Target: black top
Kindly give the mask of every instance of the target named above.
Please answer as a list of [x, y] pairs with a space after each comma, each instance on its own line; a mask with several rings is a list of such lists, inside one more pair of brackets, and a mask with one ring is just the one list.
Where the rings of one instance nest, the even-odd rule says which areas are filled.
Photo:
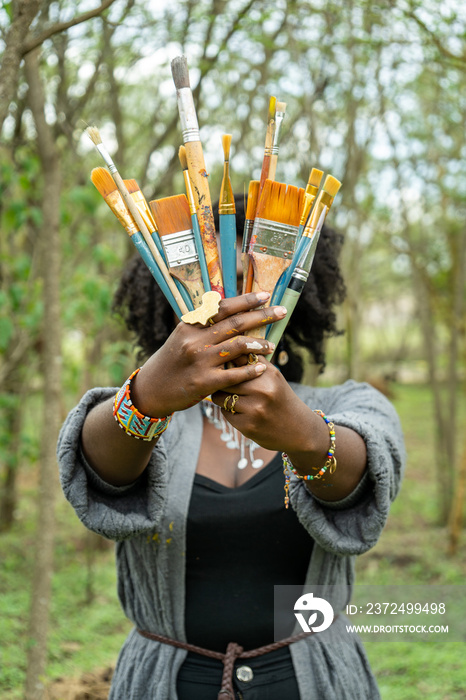
[[284, 509], [284, 478], [280, 452], [268, 465], [256, 473], [244, 484], [236, 488], [229, 488], [201, 475], [195, 475], [187, 522], [186, 585], [186, 630], [188, 642], [213, 650], [225, 651], [228, 642], [235, 641], [247, 650], [274, 642], [274, 585], [303, 585], [308, 567], [313, 541], [299, 521], [292, 508]]

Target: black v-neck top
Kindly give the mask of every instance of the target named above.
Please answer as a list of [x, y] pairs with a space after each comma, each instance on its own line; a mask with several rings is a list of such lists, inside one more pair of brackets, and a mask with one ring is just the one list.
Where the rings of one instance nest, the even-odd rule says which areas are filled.
[[235, 641], [247, 650], [274, 642], [273, 610], [275, 585], [303, 585], [308, 567], [313, 541], [299, 521], [292, 508], [284, 509], [284, 478], [280, 452], [271, 462], [239, 487], [230, 488], [199, 474], [195, 475], [187, 522], [186, 579], [186, 632], [188, 642], [213, 650], [225, 651], [228, 642]]

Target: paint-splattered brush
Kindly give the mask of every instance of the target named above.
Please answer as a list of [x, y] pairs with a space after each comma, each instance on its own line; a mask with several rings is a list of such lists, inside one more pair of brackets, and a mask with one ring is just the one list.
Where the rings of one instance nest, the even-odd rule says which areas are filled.
[[[129, 192], [136, 204], [152, 238], [158, 249], [165, 263], [167, 263], [166, 256], [159, 236], [157, 232], [157, 228], [150, 208], [144, 195], [140, 189], [135, 179], [125, 179], [124, 182]], [[188, 292], [181, 282], [175, 277], [175, 283], [188, 309], [191, 310], [194, 308], [191, 298]]]
[[202, 147], [200, 139], [198, 122], [192, 94], [186, 57], [182, 56], [174, 59], [171, 64], [173, 78], [177, 91], [177, 99], [182, 131], [182, 135], [185, 146], [189, 173], [192, 184], [200, 230], [207, 263], [212, 290], [217, 291], [224, 297], [224, 292], [211, 199]]
[[[246, 215], [243, 233], [242, 250], [241, 257], [243, 272], [243, 282], [242, 293], [245, 294], [247, 280], [247, 276], [250, 263], [249, 248], [254, 222], [255, 213], [257, 208], [258, 200], [259, 186], [260, 184], [258, 180], [252, 180], [249, 184], [246, 211]], [[253, 268], [251, 262], [251, 285], [252, 283], [252, 274]]]
[[281, 132], [281, 128], [285, 115], [286, 107], [286, 103], [277, 101], [274, 118], [274, 127], [272, 149], [269, 170], [268, 175], [268, 179], [275, 180], [276, 169], [277, 165], [279, 149], [279, 144]]
[[[312, 238], [305, 237], [302, 253], [294, 269], [287, 287], [280, 302], [287, 310], [287, 315], [282, 319], [276, 323], [270, 325], [270, 330], [267, 336], [268, 341], [273, 343], [277, 346], [282, 336], [299, 299], [305, 284], [309, 276], [318, 242], [327, 211], [327, 207], [324, 207], [316, 229]], [[273, 352], [266, 357], [270, 361], [272, 358]]]
[[181, 311], [173, 295], [155, 261], [145, 241], [127, 207], [120, 193], [114, 180], [108, 171], [102, 167], [94, 168], [91, 174], [91, 180], [110, 208], [127, 232], [130, 237], [132, 242], [164, 294], [176, 315], [180, 318], [184, 312]]
[[166, 282], [174, 297], [181, 312], [185, 314], [188, 310], [184, 301], [180, 293], [168, 271], [164, 261], [158, 250], [134, 201], [128, 191], [110, 155], [102, 142], [99, 130], [95, 127], [88, 127], [86, 131], [102, 157], [108, 168], [122, 197], [138, 228], [148, 246], [151, 253], [164, 277]]
[[183, 173], [185, 183], [186, 193], [189, 205], [194, 236], [201, 269], [203, 284], [206, 291], [210, 291], [211, 287], [205, 255], [199, 228], [199, 224], [196, 212], [196, 208], [191, 181], [189, 176], [186, 152], [185, 146], [180, 146], [179, 151], [179, 158]]
[[183, 194], [151, 201], [150, 205], [164, 249], [170, 274], [181, 282], [186, 288], [195, 308], [200, 307], [205, 289], [202, 280], [202, 275], [193, 232], [191, 225], [191, 217], [187, 197]]
[[222, 273], [225, 291], [225, 296], [229, 298], [237, 295], [236, 254], [236, 208], [229, 173], [229, 158], [232, 134], [224, 134], [222, 137], [222, 143], [224, 155], [224, 168], [219, 200], [219, 227]]
[[[281, 183], [266, 180], [263, 191], [258, 204], [250, 245], [249, 251], [254, 269], [254, 280], [252, 288], [254, 292], [264, 291], [272, 295], [275, 286], [283, 273], [291, 263], [294, 253], [304, 195], [304, 189]], [[252, 333], [262, 338], [266, 329], [260, 329], [259, 333]]]

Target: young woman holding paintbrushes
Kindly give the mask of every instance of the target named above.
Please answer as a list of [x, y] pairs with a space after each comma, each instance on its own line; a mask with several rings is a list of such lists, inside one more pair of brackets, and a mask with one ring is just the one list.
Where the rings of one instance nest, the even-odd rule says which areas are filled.
[[[348, 599], [333, 599], [335, 586], [350, 586], [353, 579], [352, 557], [375, 545], [398, 487], [403, 463], [403, 443], [398, 420], [389, 402], [371, 387], [350, 382], [330, 388], [313, 388], [301, 385], [303, 350], [311, 353], [317, 363], [324, 365], [323, 337], [336, 333], [334, 306], [345, 294], [337, 259], [341, 238], [324, 226], [312, 271], [272, 364], [263, 358], [271, 351], [267, 340], [249, 337], [249, 332], [268, 315], [279, 321], [282, 309], [257, 309], [265, 300], [255, 293], [223, 300], [211, 326], [176, 325], [171, 310], [140, 258], [134, 259], [124, 273], [116, 297], [116, 307], [134, 332], [145, 364], [131, 381], [131, 400], [145, 415], [164, 420], [173, 413], [173, 419], [157, 441], [140, 441], [120, 430], [113, 416], [116, 388], [100, 388], [88, 392], [63, 426], [58, 449], [64, 492], [87, 527], [117, 542], [119, 594], [125, 612], [135, 625], [120, 654], [110, 694], [111, 700], [286, 699], [374, 700], [379, 694], [359, 639], [348, 640], [342, 610]], [[239, 657], [238, 643], [247, 651], [273, 643], [273, 585], [322, 584], [338, 616], [329, 629], [253, 658]], [[284, 506], [282, 452], [286, 452], [296, 471], [289, 486], [290, 508]], [[228, 444], [224, 441], [225, 426], [230, 426], [260, 445], [251, 456], [232, 431]], [[328, 469], [323, 479], [304, 480], [299, 476], [316, 475], [326, 462], [329, 446], [335, 448], [336, 471]], [[199, 400], [210, 393], [224, 425], [213, 422], [212, 405]], [[336, 425], [334, 438], [324, 419], [313, 409], [319, 409]], [[174, 646], [178, 643], [202, 646], [201, 653]], [[242, 231], [241, 203], [237, 200], [237, 228]], [[252, 349], [259, 360], [250, 365]], [[207, 648], [215, 658], [202, 655]], [[235, 361], [225, 369], [225, 359]]]

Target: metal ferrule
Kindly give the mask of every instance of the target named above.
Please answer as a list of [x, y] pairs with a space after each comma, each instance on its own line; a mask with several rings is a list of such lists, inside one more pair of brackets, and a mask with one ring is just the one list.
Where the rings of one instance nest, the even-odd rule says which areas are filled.
[[193, 231], [191, 229], [166, 235], [161, 237], [163, 246], [167, 259], [167, 263], [170, 268], [191, 263], [198, 262], [199, 258], [197, 253]]
[[272, 155], [278, 155], [279, 149], [279, 143], [281, 126], [286, 112], [275, 112], [275, 127], [273, 139], [272, 151]]
[[309, 272], [307, 272], [302, 268], [297, 266], [294, 271], [292, 275], [292, 277], [304, 283], [306, 282], [309, 276]]
[[97, 150], [98, 150], [110, 171], [111, 172], [113, 173], [117, 171], [117, 169], [111, 157], [103, 144], [102, 143], [96, 145]]
[[299, 227], [281, 223], [265, 219], [256, 218], [254, 224], [251, 240], [251, 248], [250, 252], [255, 252], [291, 260], [295, 249], [297, 236], [299, 231]]
[[185, 143], [197, 141], [200, 141], [199, 128], [198, 122], [191, 89], [188, 87], [178, 89], [177, 94], [179, 112], [181, 125], [183, 142]]
[[219, 215], [228, 215], [235, 214], [236, 212], [235, 203], [233, 202], [234, 203], [220, 204], [219, 203], [218, 209]]
[[242, 253], [247, 253], [248, 251], [254, 224], [255, 219], [246, 219], [245, 222], [243, 234]]
[[106, 202], [129, 235], [132, 235], [138, 231], [138, 228], [133, 219], [124, 201], [119, 192], [116, 190], [104, 198]]

